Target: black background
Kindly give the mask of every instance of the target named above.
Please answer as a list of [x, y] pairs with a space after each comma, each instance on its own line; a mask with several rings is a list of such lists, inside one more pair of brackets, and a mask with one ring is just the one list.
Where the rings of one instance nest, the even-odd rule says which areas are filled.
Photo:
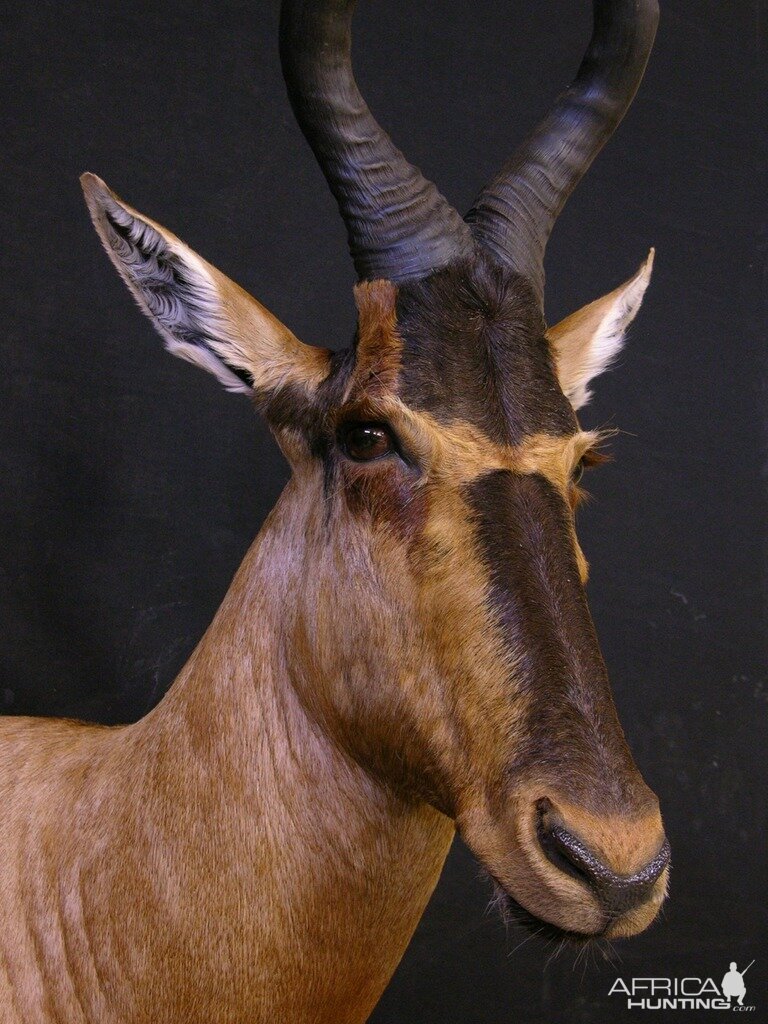
[[[211, 618], [239, 561], [286, 479], [286, 465], [246, 401], [223, 392], [212, 378], [167, 356], [101, 251], [80, 198], [77, 174], [92, 169], [139, 209], [158, 219], [254, 294], [308, 342], [346, 344], [353, 330], [352, 269], [335, 205], [291, 117], [278, 66], [276, 3], [36, 3], [6, 7], [2, 29], [2, 329], [0, 333], [0, 704], [6, 713], [68, 715], [108, 722], [134, 721], [160, 698]], [[661, 797], [674, 860], [671, 896], [662, 919], [645, 935], [617, 947], [618, 965], [548, 948], [504, 928], [486, 908], [489, 892], [468, 852], [458, 843], [416, 937], [373, 1018], [378, 1024], [614, 1021], [627, 1014], [607, 992], [616, 976], [713, 975], [719, 982], [730, 961], [758, 960], [747, 977], [753, 1020], [767, 1020], [764, 750], [766, 745], [765, 484], [766, 361], [761, 310], [761, 225], [765, 226], [765, 91], [760, 62], [768, 11], [762, 0], [663, 0], [660, 33], [646, 78], [630, 114], [562, 214], [547, 255], [550, 322], [620, 283], [655, 244], [655, 277], [619, 367], [602, 380], [584, 423], [622, 427], [613, 447], [617, 461], [588, 479], [596, 500], [581, 514], [581, 540], [592, 565], [591, 601], [623, 721], [642, 771]], [[356, 18], [357, 74], [372, 107], [405, 151], [462, 211], [574, 72], [590, 30], [587, 0], [541, 2], [365, 0]]]

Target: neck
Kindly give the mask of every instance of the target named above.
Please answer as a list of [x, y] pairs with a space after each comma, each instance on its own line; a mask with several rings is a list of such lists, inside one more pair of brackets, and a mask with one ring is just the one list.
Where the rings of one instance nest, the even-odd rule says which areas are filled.
[[[231, 971], [244, 979], [244, 994], [264, 1007], [264, 1020], [364, 1021], [398, 963], [436, 883], [453, 834], [453, 824], [428, 805], [399, 798], [343, 752], [307, 712], [289, 678], [291, 637], [290, 597], [302, 583], [290, 558], [290, 516], [281, 517], [279, 505], [246, 557], [213, 623], [164, 701], [132, 731], [152, 762], [158, 808], [173, 807], [178, 820], [168, 834], [170, 861], [184, 863], [195, 892], [184, 895], [190, 912], [178, 936], [184, 943], [205, 917], [215, 971], [220, 971], [221, 943], [231, 946]], [[204, 1007], [204, 1020], [218, 1020], [218, 1007]], [[187, 799], [178, 805], [180, 781]], [[217, 922], [212, 930], [210, 917], [214, 906]]]

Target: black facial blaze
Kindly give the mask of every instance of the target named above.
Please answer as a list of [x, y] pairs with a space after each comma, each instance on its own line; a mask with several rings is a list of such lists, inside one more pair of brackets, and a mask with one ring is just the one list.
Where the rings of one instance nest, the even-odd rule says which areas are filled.
[[[618, 728], [607, 678], [576, 562], [568, 507], [553, 485], [540, 474], [520, 475], [498, 469], [479, 478], [467, 487], [465, 498], [473, 514], [478, 552], [490, 578], [489, 600], [502, 638], [510, 653], [516, 687], [529, 695], [529, 718], [525, 736], [508, 767], [512, 774], [537, 766], [537, 770], [554, 772], [558, 778], [572, 778], [574, 765], [578, 766], [579, 800], [588, 799], [589, 790], [605, 792], [604, 766], [624, 763], [629, 755]], [[617, 778], [616, 807], [626, 797]]]
[[440, 423], [465, 421], [478, 428], [496, 443], [518, 445], [529, 435], [544, 433], [559, 437], [572, 435], [577, 428], [574, 412], [558, 383], [539, 307], [527, 281], [478, 253], [474, 261], [454, 264], [423, 281], [399, 286], [396, 321], [403, 346], [400, 398], [413, 409], [426, 411]]

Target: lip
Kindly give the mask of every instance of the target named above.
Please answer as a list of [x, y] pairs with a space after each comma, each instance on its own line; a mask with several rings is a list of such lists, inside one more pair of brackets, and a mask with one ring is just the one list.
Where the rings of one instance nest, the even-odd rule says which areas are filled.
[[492, 873], [488, 872], [495, 891], [493, 903], [500, 913], [505, 923], [514, 923], [543, 941], [564, 939], [575, 945], [583, 945], [604, 936], [610, 921], [600, 931], [587, 933], [564, 929], [533, 914], [513, 897]]
[[[605, 915], [599, 929], [587, 932], [566, 929], [532, 913], [511, 894], [492, 872], [485, 869], [494, 887], [494, 894], [492, 905], [499, 911], [504, 922], [516, 924], [534, 936], [544, 941], [563, 940], [574, 946], [581, 946], [604, 939], [613, 940], [624, 938], [646, 929], [656, 917], [656, 913], [666, 894], [668, 868], [660, 878], [661, 886], [660, 893], [638, 908], [624, 916]], [[634, 912], [642, 912], [649, 904], [655, 908], [652, 918], [642, 924], [640, 928], [634, 928], [631, 920]], [[625, 932], [621, 926], [623, 920], [630, 924], [631, 931]]]

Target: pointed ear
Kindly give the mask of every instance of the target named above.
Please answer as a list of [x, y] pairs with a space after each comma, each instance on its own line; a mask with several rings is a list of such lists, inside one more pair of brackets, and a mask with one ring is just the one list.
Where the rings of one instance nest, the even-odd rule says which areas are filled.
[[109, 256], [144, 313], [151, 319], [170, 352], [211, 372], [229, 391], [247, 393], [262, 400], [287, 387], [310, 396], [329, 372], [329, 351], [300, 343], [290, 330], [241, 288], [202, 259], [169, 231], [125, 204], [98, 177], [86, 173], [80, 179], [93, 223]]
[[625, 331], [638, 312], [651, 275], [655, 251], [651, 249], [646, 260], [631, 279], [614, 291], [582, 308], [548, 330], [546, 336], [551, 345], [561, 387], [575, 409], [582, 407], [592, 397], [588, 386], [592, 379], [607, 369], [623, 345]]

